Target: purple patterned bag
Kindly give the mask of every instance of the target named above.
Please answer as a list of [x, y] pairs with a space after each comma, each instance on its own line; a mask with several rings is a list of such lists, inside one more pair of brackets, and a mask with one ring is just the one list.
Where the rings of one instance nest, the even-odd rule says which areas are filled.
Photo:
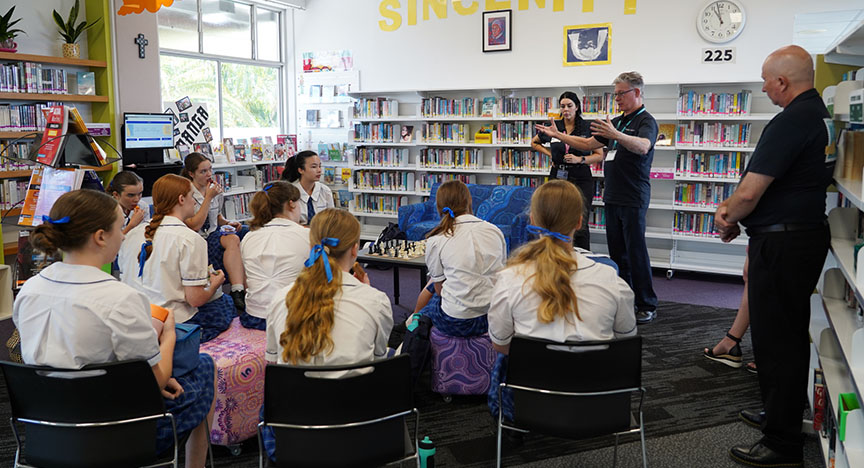
[[495, 361], [495, 352], [488, 334], [470, 337], [453, 337], [442, 334], [434, 326], [430, 338], [432, 351], [432, 391], [445, 395], [483, 395], [487, 393], [490, 384], [492, 367]]

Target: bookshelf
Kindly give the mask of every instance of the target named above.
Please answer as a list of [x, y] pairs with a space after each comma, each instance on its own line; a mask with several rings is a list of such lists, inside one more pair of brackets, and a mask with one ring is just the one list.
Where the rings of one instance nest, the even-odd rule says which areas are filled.
[[254, 194], [262, 189], [267, 183], [280, 178], [278, 168], [284, 164], [285, 160], [273, 160], [269, 161], [250, 161], [230, 163], [217, 163], [212, 165], [213, 177], [216, 182], [225, 187], [222, 214], [228, 220], [246, 221], [252, 218], [249, 204]]
[[[538, 186], [548, 177], [551, 160], [530, 148], [534, 122], [547, 121], [549, 112], [557, 112], [557, 99], [564, 90], [575, 91], [582, 100], [583, 118], [590, 119], [617, 115], [611, 98], [612, 86], [547, 88], [382, 91], [350, 93], [357, 101], [350, 139], [356, 148], [351, 159], [352, 177], [366, 177], [366, 172], [414, 172], [414, 188], [407, 183], [394, 190], [382, 191], [357, 182], [348, 185], [352, 196], [351, 212], [360, 217], [365, 231], [378, 233], [389, 222], [395, 222], [397, 206], [421, 202], [427, 194], [431, 175], [445, 181], [454, 178], [482, 184], [508, 184]], [[676, 134], [669, 146], [655, 146], [646, 236], [653, 267], [666, 269], [668, 278], [677, 270], [741, 275], [747, 238], [724, 245], [712, 231], [715, 204], [702, 203], [700, 198], [676, 201], [676, 193], [698, 194], [709, 186], [731, 193], [765, 125], [779, 111], [761, 91], [761, 81], [717, 84], [647, 84], [644, 90], [646, 107], [660, 124], [674, 125]], [[749, 91], [747, 112], [707, 113], [685, 113], [679, 103], [685, 95], [735, 94]], [[606, 254], [602, 189], [595, 194], [593, 217], [588, 220], [592, 234], [592, 250]], [[514, 130], [512, 139], [495, 138], [490, 142], [476, 142], [474, 136], [482, 125], [491, 125], [496, 130]], [[745, 127], [745, 139], [694, 139], [691, 135], [724, 135], [734, 130], [740, 135]], [[495, 107], [491, 115], [483, 116], [483, 98], [495, 98]], [[412, 141], [400, 141], [403, 128], [411, 126]], [[596, 181], [603, 181], [602, 166], [591, 168]], [[716, 204], [723, 200], [712, 196]]]

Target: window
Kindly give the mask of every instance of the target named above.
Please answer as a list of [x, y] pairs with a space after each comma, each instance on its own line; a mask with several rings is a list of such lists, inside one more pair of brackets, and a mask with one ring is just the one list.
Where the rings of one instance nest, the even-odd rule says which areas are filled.
[[161, 68], [161, 83], [162, 99], [166, 105], [187, 95], [194, 101], [205, 103], [210, 113], [210, 124], [214, 139], [218, 141], [224, 137], [241, 138], [275, 135], [288, 125], [285, 119], [286, 74], [285, 53], [282, 49], [286, 11], [261, 7], [254, 3], [229, 0], [175, 0], [173, 7], [160, 9], [158, 13]]

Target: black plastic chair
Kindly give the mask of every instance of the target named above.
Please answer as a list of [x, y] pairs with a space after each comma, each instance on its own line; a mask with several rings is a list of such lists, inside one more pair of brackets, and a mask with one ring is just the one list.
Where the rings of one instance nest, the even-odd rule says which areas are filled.
[[[347, 366], [296, 366], [269, 364], [265, 372], [264, 418], [259, 426], [260, 466], [266, 466], [317, 467], [370, 467], [416, 459], [419, 467], [416, 436], [419, 426], [419, 412], [413, 406], [409, 356], [402, 355], [388, 359]], [[276, 441], [275, 462], [269, 459], [263, 446], [261, 433], [265, 427], [272, 427]], [[413, 454], [406, 456], [407, 449], [406, 417], [413, 413], [415, 417], [415, 434]], [[333, 378], [333, 372], [339, 372], [342, 377]]]
[[[94, 468], [126, 466], [177, 466], [177, 434], [173, 416], [167, 412], [156, 380], [147, 362], [138, 360], [91, 366], [81, 370], [74, 370], [1, 362], [10, 400], [12, 415], [10, 419], [17, 445], [14, 467], [83, 467]], [[156, 452], [156, 425], [159, 418], [170, 418], [174, 434], [173, 458], [161, 457]], [[19, 423], [24, 425], [26, 436], [23, 445], [18, 430]]]
[[[640, 433], [643, 468], [647, 466], [642, 406], [645, 390], [641, 385], [641, 336], [636, 336], [607, 341], [559, 343], [516, 335], [511, 342], [506, 378], [499, 386], [498, 393], [501, 402], [503, 389], [508, 388], [513, 391], [513, 424], [503, 421], [503, 411], [499, 411], [497, 453], [497, 466], [501, 467], [502, 428], [524, 432], [532, 431], [570, 439], [582, 439], [615, 434], [614, 467], [617, 461], [618, 436], [622, 434]], [[632, 395], [639, 391], [638, 424], [632, 413]]]

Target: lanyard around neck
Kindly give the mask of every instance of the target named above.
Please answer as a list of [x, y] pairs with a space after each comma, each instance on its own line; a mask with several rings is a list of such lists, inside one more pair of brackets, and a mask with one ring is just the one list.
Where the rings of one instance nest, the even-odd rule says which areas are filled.
[[[636, 117], [646, 110], [644, 106], [634, 115], [628, 120], [626, 125], [625, 125], [622, 130], [621, 125], [623, 122], [623, 115], [616, 128], [615, 129], [623, 133], [636, 118]], [[617, 148], [618, 141], [616, 139], [613, 143], [612, 148], [613, 150]]]

